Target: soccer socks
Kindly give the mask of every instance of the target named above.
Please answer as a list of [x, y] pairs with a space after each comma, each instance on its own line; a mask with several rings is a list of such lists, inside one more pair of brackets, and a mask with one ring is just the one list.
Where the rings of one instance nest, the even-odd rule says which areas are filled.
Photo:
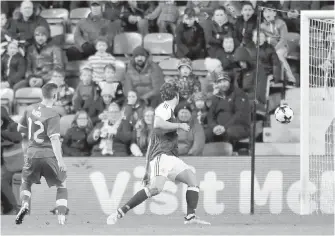
[[56, 206], [58, 214], [63, 215], [65, 215], [67, 210], [67, 205], [68, 193], [67, 188], [62, 187], [58, 187], [57, 189], [56, 200]]
[[197, 207], [199, 196], [199, 187], [188, 187], [186, 194], [187, 210], [187, 215], [194, 214]]
[[28, 203], [28, 205], [31, 197], [31, 184], [29, 184], [25, 182], [23, 182], [20, 187], [20, 197], [22, 205], [23, 207], [24, 203]]
[[119, 212], [120, 217], [122, 217], [130, 210], [141, 204], [143, 202], [149, 198], [149, 197], [146, 190], [144, 189], [143, 189], [139, 191], [124, 205], [124, 206], [118, 209], [118, 214]]

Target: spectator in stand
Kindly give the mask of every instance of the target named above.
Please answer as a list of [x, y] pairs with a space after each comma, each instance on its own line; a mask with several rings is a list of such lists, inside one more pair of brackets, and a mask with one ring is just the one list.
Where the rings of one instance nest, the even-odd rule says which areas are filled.
[[95, 49], [96, 40], [101, 36], [106, 37], [109, 46], [107, 52], [112, 52], [112, 46], [115, 35], [121, 31], [120, 27], [115, 23], [113, 23], [108, 20], [103, 18], [101, 2], [97, 1], [92, 1], [90, 5], [91, 11], [87, 18], [79, 21], [76, 27], [74, 34], [74, 39], [76, 46], [68, 49], [66, 53], [67, 53], [68, 60], [83, 60], [96, 53], [96, 47]]
[[147, 150], [149, 143], [151, 133], [153, 128], [154, 114], [154, 109], [150, 107], [148, 107], [144, 109], [143, 114], [143, 119], [140, 120], [139, 119], [134, 128], [133, 135], [133, 139], [132, 143], [130, 147], [131, 153], [135, 156], [140, 157], [144, 157], [147, 151]]
[[138, 47], [133, 50], [133, 57], [128, 66], [125, 76], [125, 91], [126, 95], [131, 90], [136, 92], [139, 98], [143, 100], [146, 104], [151, 106], [155, 108], [159, 104], [161, 100], [159, 91], [161, 86], [164, 82], [164, 76], [162, 71], [158, 64], [152, 61], [150, 57], [148, 52], [141, 46]]
[[188, 0], [187, 3], [186, 7], [190, 9], [194, 9], [196, 17], [198, 18], [199, 22], [199, 24], [203, 26], [207, 21], [207, 20], [211, 21], [210, 20], [212, 17], [215, 9], [219, 7], [219, 2], [217, 1], [206, 1], [192, 0]]
[[[265, 72], [267, 76], [268, 81], [274, 82], [275, 83], [279, 83], [281, 80], [281, 67], [279, 59], [275, 50], [273, 46], [266, 42], [266, 37], [264, 32], [260, 30], [259, 39], [259, 60], [262, 64], [264, 66]], [[257, 31], [256, 28], [253, 32], [253, 41], [249, 43], [246, 47], [246, 48], [249, 52], [254, 64], [256, 64], [257, 60]]]
[[87, 142], [88, 135], [89, 135], [93, 128], [92, 122], [89, 117], [87, 113], [82, 110], [77, 112], [72, 123], [71, 127], [66, 133], [63, 140], [62, 144], [62, 148], [65, 156], [69, 156], [80, 157], [90, 156], [90, 152], [91, 152], [89, 144]]
[[265, 111], [266, 100], [267, 78], [263, 65], [259, 62], [258, 69], [258, 73], [256, 76], [256, 67], [252, 60], [251, 56], [245, 47], [239, 47], [235, 52], [234, 57], [235, 57], [236, 65], [240, 68], [236, 73], [236, 80], [238, 87], [242, 89], [247, 94], [250, 101], [254, 101], [254, 84], [256, 78], [258, 84], [256, 92], [256, 97], [258, 102], [257, 105], [257, 109], [261, 111]]
[[125, 9], [124, 16], [127, 20], [125, 23], [124, 30], [128, 32], [128, 31], [133, 32], [133, 31], [137, 31], [144, 36], [149, 33], [149, 28], [155, 27], [157, 26], [155, 21], [152, 21], [145, 19], [145, 16], [153, 12], [157, 6], [159, 4], [155, 1], [146, 1], [128, 0], [128, 4], [129, 8]]
[[25, 81], [26, 66], [26, 62], [24, 58], [19, 51], [18, 44], [17, 40], [13, 40], [7, 45], [7, 49], [5, 54], [1, 57], [1, 88], [10, 88], [14, 90], [14, 91], [18, 89], [19, 87], [20, 82]]
[[207, 120], [208, 108], [206, 104], [206, 96], [201, 92], [199, 92], [194, 94], [193, 104], [192, 109], [192, 114], [198, 121], [203, 127], [206, 127], [208, 123]]
[[104, 18], [109, 20], [114, 23], [116, 23], [121, 27], [126, 24], [127, 20], [128, 20], [127, 15], [128, 14], [123, 14], [128, 11], [129, 7], [129, 5], [127, 1], [113, 0], [106, 1], [106, 2], [104, 6], [104, 10], [103, 14]]
[[291, 32], [295, 32], [300, 33], [300, 12], [303, 10], [317, 10], [321, 8], [315, 8], [315, 4], [313, 4], [313, 1], [297, 1], [285, 0], [283, 4], [283, 10], [287, 12], [282, 13], [284, 19], [287, 25], [288, 31]]
[[92, 78], [95, 83], [100, 84], [100, 82], [104, 81], [104, 76], [105, 78], [104, 72], [106, 65], [111, 64], [115, 64], [115, 58], [109, 53], [105, 51], [108, 49], [108, 42], [107, 38], [101, 36], [97, 38], [95, 45], [96, 53], [88, 58], [88, 62], [91, 67], [92, 67], [93, 74]]
[[53, 72], [56, 68], [59, 69], [64, 70], [65, 63], [64, 60], [64, 55], [62, 49], [51, 41], [48, 29], [43, 26], [38, 26], [35, 30], [35, 43], [28, 48], [27, 55], [27, 65], [26, 80], [21, 82], [16, 86], [20, 87], [24, 87], [28, 86], [33, 87], [42, 87], [46, 83], [50, 81]]
[[52, 82], [58, 85], [58, 99], [54, 104], [54, 109], [56, 109], [60, 116], [64, 116], [64, 115], [72, 113], [73, 108], [72, 107], [72, 100], [74, 93], [74, 89], [67, 85], [65, 81], [65, 71], [57, 68], [53, 71], [52, 77], [50, 82]]
[[25, 0], [21, 2], [19, 18], [13, 21], [13, 23], [16, 29], [15, 30], [18, 34], [20, 38], [20, 40], [25, 40], [26, 42], [26, 48], [31, 45], [35, 44], [35, 29], [40, 26], [41, 26], [46, 29], [47, 33], [47, 35], [50, 35], [50, 29], [49, 25], [46, 20], [42, 17], [35, 14], [34, 11], [33, 3], [31, 1]]
[[159, 3], [159, 4], [153, 12], [145, 16], [145, 19], [152, 20], [156, 20], [157, 18], [157, 23], [159, 30], [160, 33], [165, 33], [169, 32], [175, 36], [176, 26], [179, 16], [179, 11], [176, 5], [175, 4], [174, 0], [169, 0]]
[[251, 119], [250, 121], [251, 115], [248, 96], [240, 89], [234, 86], [233, 77], [228, 72], [220, 72], [217, 76], [215, 83], [217, 84], [219, 91], [213, 98], [212, 104], [208, 113], [208, 127], [205, 131], [206, 137], [206, 142], [229, 142], [233, 144], [237, 141], [249, 137], [250, 131]]
[[253, 13], [255, 13], [253, 6], [251, 2], [246, 1], [242, 3], [242, 5], [241, 16], [237, 18], [237, 20], [235, 24], [235, 28], [237, 35], [237, 40], [243, 44], [244, 45], [248, 44], [252, 39], [252, 32], [257, 26], [257, 15]]
[[8, 112], [5, 107], [1, 106], [1, 195], [5, 197], [0, 198], [4, 208], [3, 212], [6, 214], [12, 214], [16, 215], [18, 208], [17, 204], [16, 199], [13, 193], [12, 182], [12, 178], [15, 173], [21, 171], [23, 166], [23, 152], [21, 144], [22, 138], [21, 134], [17, 130], [17, 124], [9, 116]]
[[98, 91], [98, 86], [92, 82], [92, 71], [91, 69], [87, 67], [83, 67], [80, 71], [80, 80], [81, 80], [76, 89], [72, 100], [73, 108], [75, 112], [76, 112], [83, 109], [84, 110], [88, 112], [89, 112], [89, 110], [98, 98], [99, 95], [97, 89]]
[[218, 48], [215, 53], [215, 58], [219, 59], [224, 70], [228, 70], [231, 69], [232, 65], [233, 63], [234, 65], [234, 53], [237, 47], [238, 47], [237, 42], [232, 36], [228, 35], [226, 36], [224, 36], [223, 40], [222, 47]]
[[112, 156], [121, 157], [130, 155], [129, 151], [132, 138], [132, 126], [128, 120], [124, 116], [121, 111], [119, 106], [115, 103], [111, 103], [108, 108], [107, 115], [107, 119], [102, 121], [98, 123], [90, 134], [87, 140], [89, 145], [94, 145], [93, 147], [91, 156]]
[[128, 121], [129, 119], [132, 124], [136, 124], [138, 120], [142, 119], [143, 113], [144, 107], [145, 109], [145, 104], [143, 100], [138, 99], [137, 93], [133, 91], [129, 91], [127, 97], [127, 103], [125, 106], [125, 116]]
[[220, 7], [214, 11], [213, 19], [211, 23], [211, 24], [205, 26], [204, 30], [207, 46], [208, 53], [210, 57], [214, 57], [215, 53], [218, 48], [222, 47], [223, 37], [229, 35], [233, 37], [235, 40], [236, 36], [235, 30], [233, 24], [228, 21], [228, 17], [224, 8]]
[[192, 110], [190, 104], [183, 102], [176, 107], [175, 112], [178, 122], [187, 123], [190, 127], [189, 131], [178, 130], [178, 152], [180, 156], [201, 156], [204, 148], [205, 142], [205, 135], [204, 130], [202, 126], [198, 121], [196, 117], [192, 116]]
[[7, 14], [2, 8], [1, 10], [1, 43], [6, 42], [6, 40], [5, 35], [6, 35], [12, 38], [16, 38], [17, 36], [16, 28], [13, 22], [13, 20], [9, 19], [8, 20]]
[[286, 59], [288, 52], [288, 48], [287, 41], [286, 37], [288, 32], [286, 24], [283, 20], [277, 17], [277, 12], [269, 8], [273, 8], [273, 5], [269, 3], [265, 6], [270, 7], [263, 10], [263, 21], [260, 27], [264, 32], [267, 38], [267, 40], [275, 49], [277, 53], [279, 59], [281, 63], [284, 68], [288, 81], [287, 85], [291, 86], [296, 84], [296, 80]]
[[202, 80], [201, 86], [201, 90], [203, 93], [208, 95], [208, 97], [211, 97], [215, 91], [214, 90], [214, 83], [217, 72], [218, 73], [222, 71], [223, 71], [222, 62], [221, 64], [220, 60], [212, 58], [206, 58], [204, 63], [205, 65], [206, 70], [208, 71], [208, 75], [207, 75], [205, 80]]
[[187, 8], [184, 13], [183, 18], [181, 23], [177, 26], [175, 39], [176, 43], [176, 58], [182, 58], [186, 57], [192, 60], [200, 59], [205, 58], [206, 54], [207, 54], [206, 47], [205, 37], [203, 28], [196, 22], [195, 11], [191, 8]]
[[179, 76], [177, 80], [176, 79], [176, 83], [179, 89], [180, 99], [181, 101], [184, 100], [191, 104], [192, 100], [194, 93], [202, 91], [201, 90], [201, 85], [199, 80], [192, 72], [193, 68], [192, 67], [192, 61], [187, 58], [183, 58], [179, 61], [178, 66]]

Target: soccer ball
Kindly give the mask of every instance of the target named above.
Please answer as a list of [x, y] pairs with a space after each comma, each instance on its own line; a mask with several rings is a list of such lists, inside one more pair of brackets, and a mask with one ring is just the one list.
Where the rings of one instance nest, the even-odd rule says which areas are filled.
[[287, 124], [291, 122], [293, 119], [294, 113], [292, 109], [287, 105], [280, 105], [275, 111], [275, 117], [277, 121], [283, 124]]

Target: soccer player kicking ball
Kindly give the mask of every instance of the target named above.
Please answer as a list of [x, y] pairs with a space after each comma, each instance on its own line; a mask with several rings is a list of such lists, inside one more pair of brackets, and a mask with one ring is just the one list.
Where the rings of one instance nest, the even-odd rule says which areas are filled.
[[159, 105], [155, 111], [154, 128], [152, 132], [146, 157], [146, 173], [143, 180], [146, 185], [143, 189], [138, 192], [123, 206], [117, 210], [117, 212], [109, 216], [107, 220], [107, 224], [115, 224], [117, 220], [123, 218], [128, 211], [139, 205], [150, 197], [158, 195], [163, 189], [167, 179], [176, 182], [181, 182], [187, 184], [188, 188], [186, 193], [187, 213], [184, 223], [187, 224], [210, 224], [210, 223], [199, 219], [195, 214], [198, 202], [199, 194], [199, 189], [196, 178], [195, 173], [191, 171], [190, 167], [177, 157], [178, 153], [178, 137], [177, 130], [180, 129], [187, 131], [191, 130], [187, 123], [177, 123], [174, 114], [174, 110], [179, 102], [179, 92], [176, 84], [164, 83], [160, 90], [161, 96], [164, 102]]
[[42, 92], [43, 98], [41, 103], [30, 105], [26, 110], [19, 124], [20, 130], [22, 132], [28, 133], [28, 141], [29, 141], [22, 173], [21, 196], [22, 206], [16, 218], [16, 224], [22, 224], [24, 217], [29, 211], [29, 201], [31, 197], [31, 188], [32, 184], [41, 184], [40, 179], [43, 175], [49, 187], [53, 186], [57, 187], [56, 201], [58, 216], [58, 220], [59, 224], [65, 224], [65, 215], [67, 208], [67, 200], [68, 196], [65, 179], [66, 179], [66, 167], [62, 155], [60, 136], [60, 116], [52, 107], [57, 98], [58, 88], [56, 84], [52, 83], [47, 83], [42, 88]]

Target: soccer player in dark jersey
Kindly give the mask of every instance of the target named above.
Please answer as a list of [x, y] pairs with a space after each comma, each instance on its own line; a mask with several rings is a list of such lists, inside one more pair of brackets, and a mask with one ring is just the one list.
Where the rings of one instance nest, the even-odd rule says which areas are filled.
[[52, 83], [47, 83], [42, 88], [43, 100], [39, 103], [28, 106], [19, 124], [20, 128], [20, 132], [27, 133], [28, 137], [28, 146], [25, 158], [25, 161], [22, 172], [21, 196], [22, 206], [16, 218], [16, 224], [21, 224], [25, 215], [29, 212], [29, 203], [31, 196], [31, 188], [32, 184], [41, 184], [40, 179], [43, 175], [49, 187], [53, 186], [57, 186], [56, 202], [58, 214], [58, 220], [59, 224], [65, 224], [65, 215], [67, 208], [67, 199], [68, 195], [66, 185], [66, 166], [63, 159], [62, 154], [60, 138], [60, 116], [52, 107], [57, 98], [57, 94], [58, 88], [56, 84]]
[[145, 187], [134, 195], [126, 204], [117, 210], [117, 212], [109, 216], [107, 220], [107, 224], [115, 224], [117, 220], [123, 218], [127, 212], [140, 204], [147, 199], [158, 194], [163, 190], [165, 183], [168, 179], [175, 182], [180, 182], [189, 185], [186, 194], [187, 210], [187, 214], [184, 221], [185, 224], [211, 224], [201, 220], [194, 214], [197, 207], [199, 195], [199, 189], [195, 174], [188, 165], [178, 158], [178, 137], [177, 130], [180, 129], [187, 131], [191, 128], [185, 123], [177, 123], [174, 114], [174, 110], [179, 102], [179, 92], [177, 86], [171, 83], [164, 83], [160, 90], [161, 96], [164, 102], [159, 105], [155, 110], [154, 127], [150, 140], [146, 157], [146, 173], [143, 179]]

